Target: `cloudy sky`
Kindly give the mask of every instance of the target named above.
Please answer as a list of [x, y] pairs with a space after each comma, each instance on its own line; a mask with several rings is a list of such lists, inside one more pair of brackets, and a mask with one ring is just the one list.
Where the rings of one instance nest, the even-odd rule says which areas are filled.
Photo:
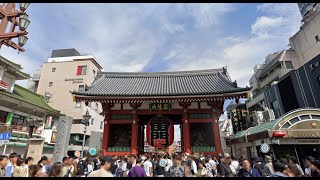
[[[300, 26], [301, 17], [296, 3], [288, 4], [283, 3], [279, 4], [270, 3], [266, 4], [156, 4], [62, 4], [55, 3], [47, 4], [40, 4], [32, 3], [27, 10], [31, 23], [27, 30], [29, 39], [24, 48], [28, 51], [18, 54], [16, 50], [3, 46], [0, 51], [1, 55], [23, 66], [25, 72], [32, 74], [50, 57], [52, 49], [75, 48], [82, 54], [93, 54], [102, 64], [105, 71], [165, 71], [190, 70], [227, 67], [232, 80], [237, 80], [239, 86], [249, 85], [249, 79], [253, 72], [254, 65], [263, 62], [267, 54], [283, 50], [287, 48], [289, 38], [297, 32]], [[27, 81], [17, 81], [19, 85], [26, 86]], [[175, 128], [176, 135], [175, 140], [179, 139], [179, 129]], [[225, 106], [231, 103], [226, 101]]]
[[[19, 54], [14, 50], [5, 46], [1, 48], [0, 54], [15, 62], [23, 65], [25, 72], [32, 74], [50, 56], [53, 49], [70, 48], [75, 48], [82, 54], [92, 54], [102, 63], [105, 71], [168, 71], [202, 69], [227, 67], [232, 79], [237, 80], [239, 85], [244, 86], [249, 85], [248, 81], [253, 72], [253, 66], [264, 61], [265, 55], [287, 48], [288, 39], [298, 31], [301, 19], [296, 3], [288, 4], [207, 4], [203, 3], [199, 4], [78, 4], [63, 4], [59, 3], [43, 4], [32, 3], [27, 10], [31, 23], [28, 29], [29, 40], [25, 46], [26, 51]], [[19, 81], [20, 85], [26, 86], [26, 81]]]

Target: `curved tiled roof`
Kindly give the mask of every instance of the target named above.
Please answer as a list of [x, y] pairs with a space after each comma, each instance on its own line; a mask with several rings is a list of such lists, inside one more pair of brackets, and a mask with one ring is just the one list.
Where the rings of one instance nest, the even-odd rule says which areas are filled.
[[95, 96], [162, 96], [185, 95], [198, 95], [215, 94], [237, 92], [249, 90], [249, 88], [241, 88], [237, 87], [236, 83], [232, 82], [225, 68], [219, 69], [200, 70], [190, 71], [162, 72], [103, 72], [98, 74], [92, 85], [88, 87], [86, 91], [78, 92], [73, 92], [73, 94]]

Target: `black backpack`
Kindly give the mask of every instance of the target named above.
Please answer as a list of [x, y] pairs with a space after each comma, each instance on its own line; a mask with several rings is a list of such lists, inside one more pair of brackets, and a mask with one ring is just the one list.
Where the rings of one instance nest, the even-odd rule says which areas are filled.
[[263, 164], [256, 164], [254, 168], [259, 172], [262, 177], [270, 177], [271, 175], [271, 174], [268, 168]]
[[77, 175], [81, 175], [79, 176], [84, 175], [85, 175], [86, 172], [88, 172], [88, 168], [87, 164], [82, 161], [81, 160], [78, 164], [78, 168]]

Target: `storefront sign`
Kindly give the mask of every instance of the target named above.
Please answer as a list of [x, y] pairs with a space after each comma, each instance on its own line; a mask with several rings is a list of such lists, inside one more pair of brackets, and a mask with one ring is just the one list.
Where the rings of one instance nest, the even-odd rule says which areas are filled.
[[9, 85], [9, 84], [1, 80], [0, 81], [0, 88], [3, 89], [7, 89]]
[[313, 64], [310, 64], [309, 67], [310, 67], [310, 71], [312, 71], [320, 66], [320, 61], [317, 62]]
[[162, 111], [167, 111], [171, 109], [171, 104], [169, 103], [150, 103], [149, 105], [149, 109], [153, 111], [160, 111], [164, 110]]
[[83, 83], [83, 78], [66, 78], [65, 81], [72, 81], [74, 83]]
[[297, 139], [296, 142], [298, 144], [320, 144], [320, 139]]

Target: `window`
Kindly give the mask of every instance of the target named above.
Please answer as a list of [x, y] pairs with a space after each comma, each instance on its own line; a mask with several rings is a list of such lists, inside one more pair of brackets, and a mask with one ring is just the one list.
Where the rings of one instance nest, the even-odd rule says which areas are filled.
[[93, 79], [95, 77], [96, 71], [94, 69], [92, 72]]
[[85, 65], [81, 66], [78, 66], [77, 71], [77, 75], [86, 75], [87, 66]]
[[94, 123], [94, 119], [92, 117], [91, 121], [91, 125], [95, 124]]
[[318, 34], [316, 37], [315, 35], [316, 42], [319, 42], [320, 40]]
[[52, 87], [53, 86], [53, 82], [49, 82], [49, 87]]
[[272, 102], [272, 108], [276, 117], [276, 118], [280, 117], [281, 113], [280, 110], [280, 106], [278, 100], [276, 100]]
[[79, 87], [78, 91], [85, 91], [85, 85], [79, 85]]
[[293, 66], [291, 61], [285, 61], [286, 67], [288, 69], [293, 69]]
[[76, 103], [75, 107], [78, 108], [82, 107], [81, 106], [81, 102], [76, 102]]
[[98, 103], [96, 103], [95, 105], [95, 109], [97, 112], [98, 108]]
[[56, 70], [56, 68], [52, 68], [52, 72], [55, 72]]
[[101, 121], [100, 124], [100, 129], [103, 129], [103, 121]]

